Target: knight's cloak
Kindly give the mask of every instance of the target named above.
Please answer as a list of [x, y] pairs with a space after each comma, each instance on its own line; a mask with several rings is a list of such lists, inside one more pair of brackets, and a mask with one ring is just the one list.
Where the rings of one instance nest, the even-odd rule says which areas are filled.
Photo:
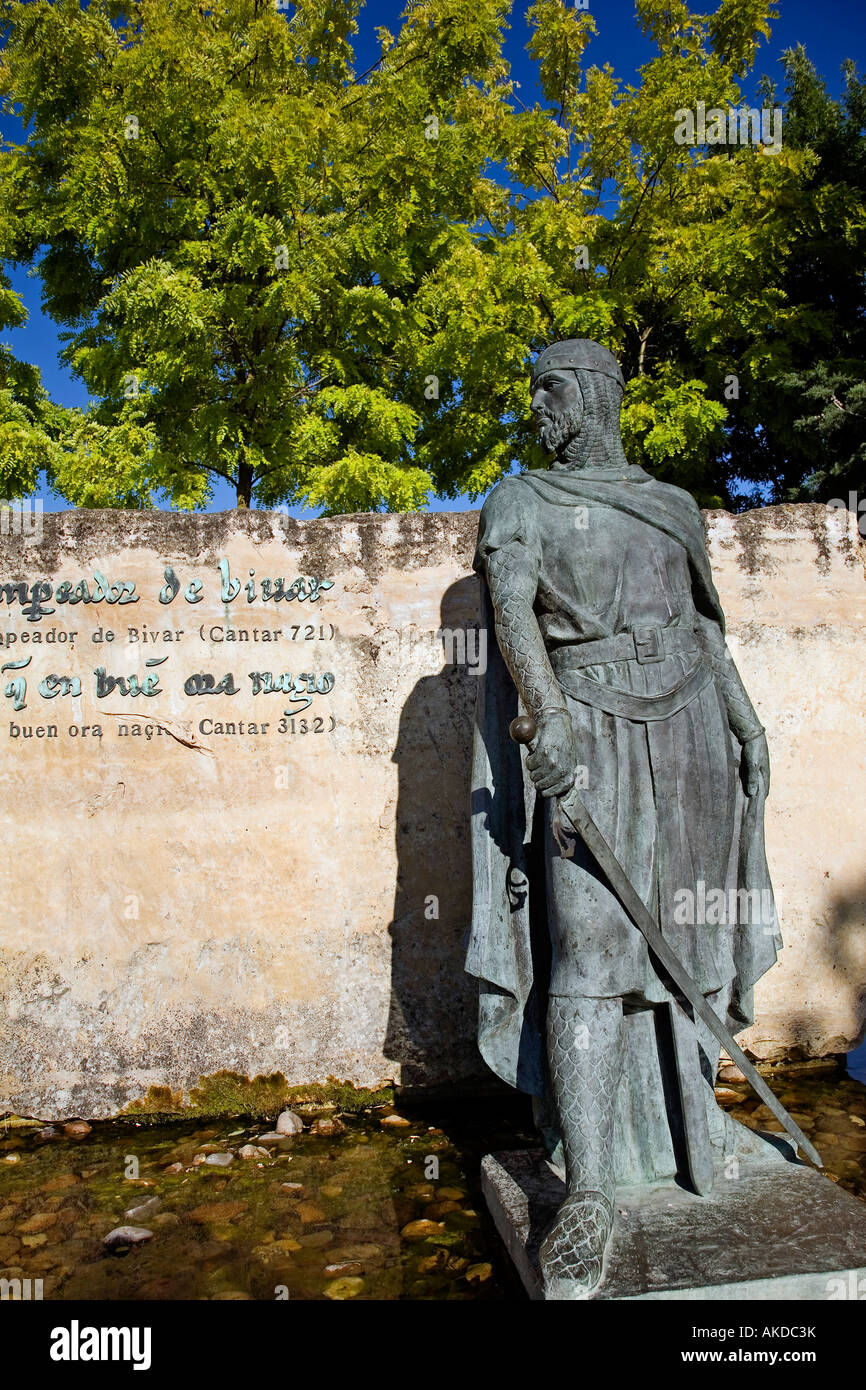
[[[725, 634], [724, 616], [711, 573], [701, 513], [689, 493], [655, 480], [638, 467], [629, 467], [613, 476], [601, 472], [533, 472], [503, 481], [518, 504], [510, 508], [511, 522], [504, 529], [495, 508], [482, 513], [474, 567], [482, 576], [483, 626], [488, 634], [486, 672], [479, 682], [473, 747], [472, 790], [473, 917], [465, 969], [480, 982], [478, 1046], [488, 1066], [509, 1085], [540, 1098], [545, 1090], [544, 1022], [548, 950], [540, 805], [523, 764], [525, 753], [508, 737], [508, 725], [519, 711], [517, 692], [495, 640], [493, 614], [484, 574], [486, 555], [514, 537], [514, 518], [531, 513], [535, 497], [557, 507], [602, 506], [630, 515], [676, 541], [686, 550], [694, 610]], [[773, 904], [768, 919], [738, 924], [730, 936], [730, 976], [715, 1003], [722, 1004], [729, 1030], [736, 1033], [753, 1021], [753, 984], [775, 961], [780, 943]], [[764, 789], [749, 799], [738, 784], [731, 851], [737, 887], [759, 892], [761, 903], [773, 903], [764, 845]], [[632, 1032], [636, 1052], [643, 1058], [647, 1034], [637, 1022]], [[731, 733], [732, 754], [739, 762], [739, 745]], [[640, 1089], [640, 1079], [634, 1074], [631, 1087]]]

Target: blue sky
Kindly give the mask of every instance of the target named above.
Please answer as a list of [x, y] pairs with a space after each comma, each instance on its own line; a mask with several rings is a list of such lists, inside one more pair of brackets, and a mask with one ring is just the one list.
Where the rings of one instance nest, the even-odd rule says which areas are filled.
[[[862, 0], [831, 0], [820, 6], [812, 0], [777, 0], [778, 19], [774, 23], [771, 41], [760, 50], [755, 69], [756, 77], [766, 73], [781, 83], [780, 54], [787, 48], [801, 42], [834, 97], [841, 93], [841, 65], [846, 58], [853, 58], [862, 71], [866, 37], [866, 8]], [[40, 312], [40, 284], [19, 267], [11, 271], [12, 286], [20, 293], [31, 315], [27, 326], [6, 335], [17, 356], [40, 366], [44, 384], [56, 401], [68, 405], [84, 405], [88, 396], [82, 383], [74, 379], [58, 362], [59, 345], [55, 325]], [[619, 77], [633, 81], [640, 66], [654, 51], [636, 27], [632, 0], [589, 0], [598, 31], [588, 50], [588, 63], [610, 63]], [[357, 42], [358, 70], [362, 70], [379, 55], [374, 31], [380, 24], [395, 32], [400, 26], [401, 3], [370, 0], [361, 14]], [[520, 83], [524, 102], [533, 99], [535, 74], [524, 48], [530, 34], [525, 21], [529, 0], [515, 0], [506, 49], [514, 76]], [[226, 484], [220, 483], [209, 511], [234, 507], [234, 493]], [[430, 510], [460, 510], [480, 503], [431, 499]], [[7, 138], [21, 138], [8, 119], [0, 123]], [[65, 505], [43, 492], [48, 509]], [[316, 515], [295, 507], [293, 515]]]

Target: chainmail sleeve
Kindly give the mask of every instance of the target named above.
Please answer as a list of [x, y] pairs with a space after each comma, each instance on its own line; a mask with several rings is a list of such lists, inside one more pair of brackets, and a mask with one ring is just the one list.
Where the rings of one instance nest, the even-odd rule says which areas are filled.
[[502, 654], [525, 708], [537, 718], [544, 709], [565, 709], [565, 702], [548, 657], [534, 611], [541, 555], [534, 524], [533, 496], [515, 480], [506, 479], [493, 490], [482, 509], [474, 568], [486, 578], [493, 606], [496, 636]]

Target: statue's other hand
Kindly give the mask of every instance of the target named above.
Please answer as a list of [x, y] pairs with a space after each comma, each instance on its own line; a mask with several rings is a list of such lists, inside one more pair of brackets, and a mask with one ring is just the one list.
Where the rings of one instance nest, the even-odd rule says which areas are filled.
[[762, 777], [766, 796], [769, 792], [770, 780], [769, 755], [766, 737], [763, 733], [742, 745], [741, 774], [746, 795], [752, 797], [758, 793]]
[[547, 710], [540, 713], [537, 719], [537, 733], [526, 761], [526, 765], [536, 789], [545, 797], [562, 795], [573, 787], [577, 766], [577, 759], [573, 728], [570, 716], [566, 710]]

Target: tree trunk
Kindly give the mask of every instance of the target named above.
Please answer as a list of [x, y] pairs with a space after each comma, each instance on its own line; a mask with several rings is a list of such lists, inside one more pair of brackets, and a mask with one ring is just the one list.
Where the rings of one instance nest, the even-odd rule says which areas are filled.
[[253, 472], [251, 467], [245, 463], [238, 464], [237, 482], [236, 486], [237, 492], [236, 509], [248, 509], [250, 505], [253, 480]]

